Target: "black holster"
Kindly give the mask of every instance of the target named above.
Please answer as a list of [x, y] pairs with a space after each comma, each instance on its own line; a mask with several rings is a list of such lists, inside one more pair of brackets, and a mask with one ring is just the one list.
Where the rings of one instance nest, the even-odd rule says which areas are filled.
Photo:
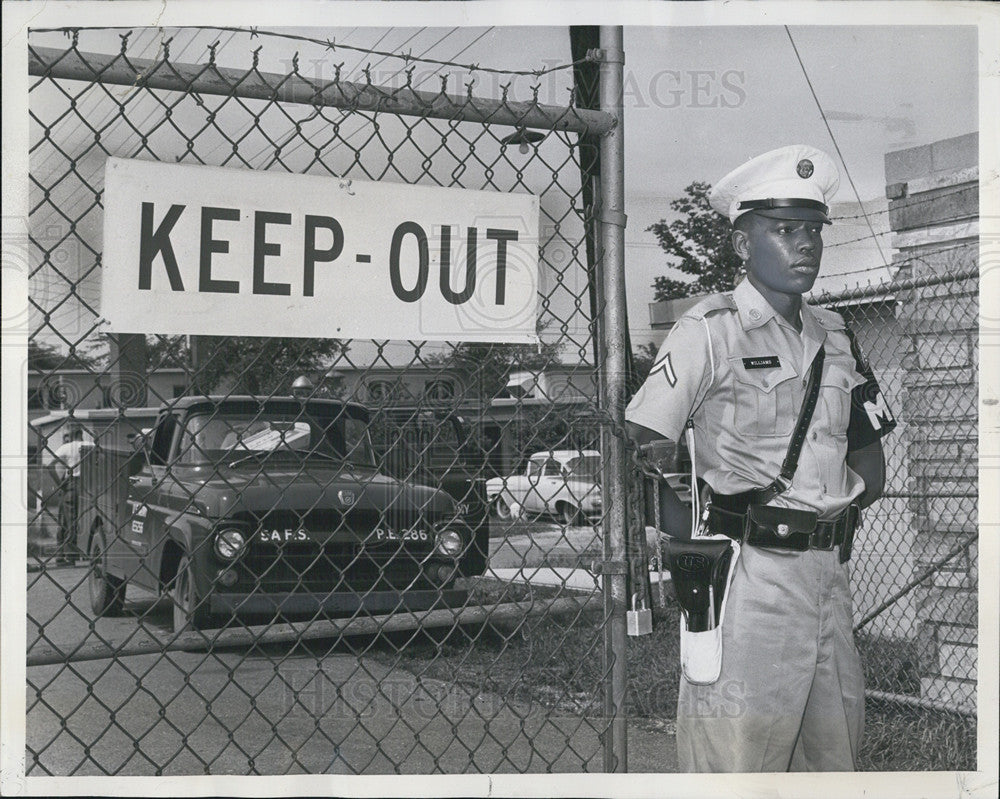
[[683, 539], [667, 538], [665, 542], [667, 564], [678, 601], [686, 617], [688, 629], [692, 632], [703, 632], [713, 629], [719, 624], [723, 598], [726, 588], [730, 563], [733, 552], [733, 544], [727, 540], [704, 538]]

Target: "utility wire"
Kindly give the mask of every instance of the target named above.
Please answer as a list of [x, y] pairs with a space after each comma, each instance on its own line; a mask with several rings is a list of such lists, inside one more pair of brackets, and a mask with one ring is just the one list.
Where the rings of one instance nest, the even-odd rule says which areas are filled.
[[785, 24], [784, 28], [804, 76], [810, 91], [820, 113], [832, 142], [843, 166], [846, 175], [868, 226], [881, 258], [887, 268], [889, 265], [873, 227], [847, 165], [838, 143], [830, 125], [824, 110], [819, 100], [808, 73], [788, 26]]

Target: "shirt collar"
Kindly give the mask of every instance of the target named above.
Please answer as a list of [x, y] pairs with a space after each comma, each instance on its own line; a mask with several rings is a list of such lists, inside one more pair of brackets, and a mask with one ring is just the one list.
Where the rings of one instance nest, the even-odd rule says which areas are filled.
[[[774, 318], [777, 324], [786, 324], [773, 308], [748, 279], [744, 278], [733, 291], [733, 298], [736, 304], [743, 329], [748, 330], [762, 326]], [[826, 330], [820, 323], [811, 309], [804, 300], [800, 306], [803, 329], [803, 335], [814, 342], [823, 343], [826, 338]]]
[[820, 343], [825, 342], [827, 334], [826, 328], [819, 321], [809, 305], [803, 300], [801, 307], [801, 317], [803, 325], [803, 335], [807, 338]]
[[766, 300], [752, 284], [748, 278], [744, 278], [736, 287], [733, 292], [733, 298], [737, 306], [742, 326], [746, 330], [762, 326], [771, 319], [777, 317], [777, 312]]

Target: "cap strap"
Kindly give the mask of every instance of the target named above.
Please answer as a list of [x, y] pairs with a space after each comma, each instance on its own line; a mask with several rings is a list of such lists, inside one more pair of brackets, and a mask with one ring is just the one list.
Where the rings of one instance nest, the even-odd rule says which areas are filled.
[[828, 206], [818, 201], [808, 199], [792, 198], [779, 199], [771, 198], [760, 200], [749, 200], [740, 202], [737, 209], [741, 211], [748, 210], [768, 209], [794, 207], [802, 207], [819, 211], [825, 214], [828, 214]]

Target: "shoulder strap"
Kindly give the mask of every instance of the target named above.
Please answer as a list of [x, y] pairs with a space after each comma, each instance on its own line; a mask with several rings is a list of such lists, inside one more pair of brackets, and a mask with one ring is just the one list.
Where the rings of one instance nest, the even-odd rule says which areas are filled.
[[817, 402], [823, 365], [825, 357], [825, 350], [821, 345], [811, 365], [806, 388], [806, 394], [778, 477], [766, 487], [749, 491], [750, 501], [755, 504], [766, 504], [772, 499], [787, 490], [790, 486], [797, 467], [800, 454]]

